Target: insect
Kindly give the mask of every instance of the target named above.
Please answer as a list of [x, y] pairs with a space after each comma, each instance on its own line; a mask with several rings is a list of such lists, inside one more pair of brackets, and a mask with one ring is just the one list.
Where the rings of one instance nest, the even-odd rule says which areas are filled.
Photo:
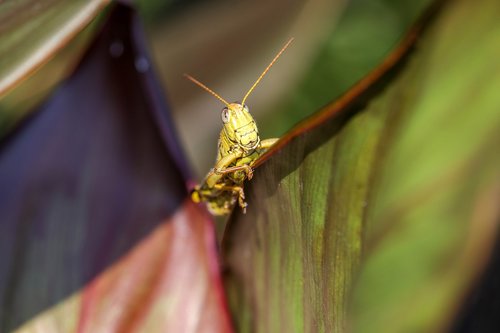
[[194, 202], [205, 202], [210, 212], [214, 215], [228, 215], [237, 202], [245, 214], [247, 205], [243, 188], [244, 179], [250, 180], [253, 175], [253, 163], [278, 140], [277, 138], [262, 140], [260, 139], [255, 121], [250, 113], [245, 101], [264, 76], [293, 40], [292, 37], [282, 48], [251, 87], [240, 102], [229, 103], [219, 95], [203, 84], [189, 75], [185, 74], [187, 78], [220, 100], [226, 106], [222, 109], [221, 116], [223, 127], [219, 136], [217, 156], [215, 166], [208, 173], [203, 182], [192, 190], [191, 197]]

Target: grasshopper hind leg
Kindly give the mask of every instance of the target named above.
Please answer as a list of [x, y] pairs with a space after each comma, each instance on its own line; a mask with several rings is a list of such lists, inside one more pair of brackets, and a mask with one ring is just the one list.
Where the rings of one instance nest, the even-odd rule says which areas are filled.
[[246, 213], [246, 209], [248, 205], [245, 201], [245, 196], [243, 188], [241, 186], [235, 185], [217, 184], [213, 187], [215, 188], [222, 191], [231, 192], [236, 195], [238, 196], [238, 203], [239, 205], [242, 209], [244, 214]]
[[216, 184], [212, 189], [202, 188], [197, 186], [192, 190], [190, 194], [192, 201], [196, 203], [205, 202], [207, 207], [212, 214], [219, 216], [228, 215], [238, 200], [238, 204], [242, 209], [245, 214], [247, 205], [245, 201], [245, 195], [242, 187], [234, 185]]

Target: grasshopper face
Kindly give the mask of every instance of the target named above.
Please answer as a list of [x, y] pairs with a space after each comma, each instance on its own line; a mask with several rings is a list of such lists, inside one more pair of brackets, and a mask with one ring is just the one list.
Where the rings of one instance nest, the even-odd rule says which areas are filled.
[[223, 123], [223, 130], [226, 138], [246, 151], [250, 151], [256, 149], [260, 142], [257, 126], [246, 105], [243, 106], [239, 103], [230, 103], [229, 106], [222, 110], [221, 116]]

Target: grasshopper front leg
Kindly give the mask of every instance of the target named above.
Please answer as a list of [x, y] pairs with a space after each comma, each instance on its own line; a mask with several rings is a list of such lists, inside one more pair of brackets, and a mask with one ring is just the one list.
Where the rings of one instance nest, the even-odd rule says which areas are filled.
[[207, 174], [205, 181], [209, 188], [214, 188], [215, 184], [219, 183], [222, 178], [225, 174], [230, 173], [237, 171], [245, 171], [248, 178], [251, 178], [253, 175], [253, 171], [251, 167], [247, 165], [228, 167], [232, 164], [239, 158], [243, 155], [243, 152], [234, 152], [225, 156], [218, 161], [213, 169]]
[[[243, 188], [241, 185], [245, 178], [250, 180], [253, 175], [253, 170], [251, 166], [255, 160], [269, 149], [278, 139], [267, 139], [262, 141], [258, 148], [253, 154], [243, 157], [244, 153], [243, 151], [232, 152], [221, 158], [217, 162], [214, 168], [209, 172], [205, 178], [204, 183], [200, 186], [195, 187], [191, 194], [192, 200], [196, 202], [206, 201], [214, 214], [218, 215], [227, 214], [229, 209], [227, 197], [218, 197], [222, 194], [216, 194], [223, 192], [230, 193], [237, 196], [238, 203], [245, 213], [247, 205], [245, 201], [245, 196]], [[244, 175], [238, 175], [234, 173], [240, 171], [244, 172]], [[225, 176], [232, 173], [234, 174], [227, 178]]]
[[247, 178], [251, 179], [253, 175], [253, 169], [248, 165], [228, 166], [235, 163], [243, 154], [243, 152], [234, 152], [225, 156], [218, 161], [213, 169], [208, 174], [205, 179], [206, 188], [231, 192], [237, 194], [239, 206], [245, 211], [247, 205], [244, 200], [245, 198], [243, 188], [237, 184], [231, 185], [224, 182], [223, 179], [224, 175], [239, 171], [244, 171]]
[[226, 156], [220, 159], [214, 168], [210, 170], [206, 176], [203, 184], [197, 186], [193, 189], [191, 193], [191, 197], [194, 202], [198, 203], [202, 201], [209, 201], [213, 194], [213, 190], [216, 184], [220, 182], [224, 174], [224, 173], [219, 170], [228, 168], [226, 167], [232, 163], [241, 156], [241, 153], [234, 153]]
[[280, 139], [278, 138], [272, 138], [270, 139], [266, 139], [261, 141], [260, 148], [265, 150], [264, 152], [277, 142]]
[[259, 157], [261, 156], [272, 146], [280, 139], [278, 138], [272, 138], [270, 139], [266, 139], [261, 141], [260, 145], [256, 152], [256, 156], [249, 160], [247, 164], [251, 166], [253, 166]]

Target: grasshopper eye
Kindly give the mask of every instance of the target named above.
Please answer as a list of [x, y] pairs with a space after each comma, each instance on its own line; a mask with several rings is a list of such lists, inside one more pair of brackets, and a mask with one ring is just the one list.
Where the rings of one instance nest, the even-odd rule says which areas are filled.
[[223, 123], [228, 123], [229, 121], [229, 112], [228, 108], [224, 108], [222, 111], [221, 116], [221, 120], [222, 118]]

